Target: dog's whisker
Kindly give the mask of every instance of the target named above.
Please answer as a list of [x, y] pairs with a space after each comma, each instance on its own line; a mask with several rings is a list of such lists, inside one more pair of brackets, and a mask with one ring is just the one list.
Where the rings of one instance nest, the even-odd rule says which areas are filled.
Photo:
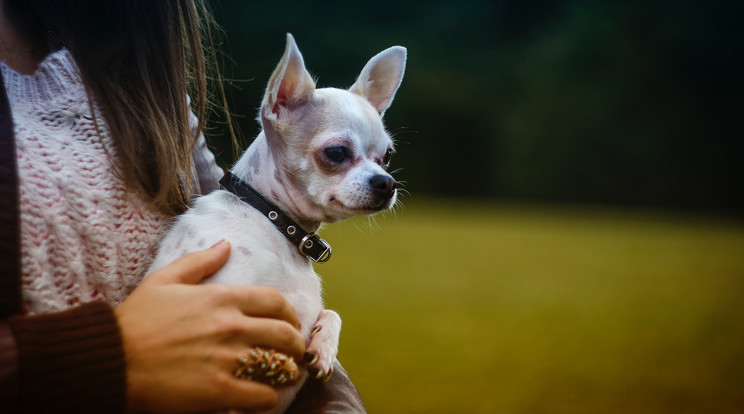
[[369, 216], [367, 221], [369, 230], [372, 231], [379, 229], [375, 216]]
[[358, 232], [359, 231], [360, 233], [364, 233], [364, 230], [359, 226], [359, 222], [355, 220], [354, 221], [354, 225]]

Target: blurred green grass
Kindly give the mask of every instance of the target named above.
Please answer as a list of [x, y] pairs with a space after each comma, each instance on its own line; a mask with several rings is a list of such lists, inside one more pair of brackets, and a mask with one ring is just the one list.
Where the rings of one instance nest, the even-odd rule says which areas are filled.
[[352, 376], [371, 413], [742, 413], [744, 404], [744, 222], [657, 212], [444, 201], [431, 199], [406, 201], [404, 209], [369, 221], [363, 217], [324, 228], [321, 234], [333, 244], [334, 256], [328, 264], [316, 267], [326, 283], [327, 306], [339, 312], [344, 322], [339, 358]]

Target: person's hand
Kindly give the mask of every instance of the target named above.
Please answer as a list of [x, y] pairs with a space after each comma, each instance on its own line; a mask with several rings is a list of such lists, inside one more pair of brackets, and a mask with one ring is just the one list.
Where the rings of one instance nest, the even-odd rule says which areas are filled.
[[188, 412], [220, 409], [228, 407], [255, 410], [271, 408], [277, 403], [277, 394], [271, 386], [235, 378], [233, 372], [239, 356], [252, 346], [261, 346], [278, 350], [301, 361], [305, 350], [305, 343], [298, 331], [300, 323], [293, 307], [278, 291], [269, 288], [248, 286], [229, 286], [213, 284], [197, 285], [197, 283], [223, 266], [230, 254], [230, 245], [224, 241], [208, 249], [190, 254], [149, 275], [115, 311], [120, 325], [127, 365], [127, 396], [130, 409], [158, 412]]

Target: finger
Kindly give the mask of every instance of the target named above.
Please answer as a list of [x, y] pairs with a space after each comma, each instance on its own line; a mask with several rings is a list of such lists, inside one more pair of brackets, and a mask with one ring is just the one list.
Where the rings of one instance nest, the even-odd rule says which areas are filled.
[[177, 283], [190, 284], [197, 284], [204, 278], [214, 273], [226, 263], [230, 255], [230, 243], [226, 240], [222, 240], [210, 248], [188, 254], [178, 259], [166, 266], [154, 272], [145, 279], [146, 283], [169, 284]]
[[301, 324], [296, 309], [281, 292], [273, 288], [258, 286], [231, 286], [229, 290], [230, 299], [240, 310], [244, 314], [248, 316], [270, 318], [282, 320], [287, 322], [298, 329], [301, 329]]
[[276, 406], [278, 402], [278, 394], [274, 388], [265, 384], [253, 381], [243, 379], [239, 379], [232, 377], [230, 380], [230, 392], [226, 393], [224, 404], [229, 407], [247, 410], [261, 411], [270, 409]]
[[244, 345], [246, 349], [252, 346], [258, 346], [276, 350], [294, 358], [297, 361], [302, 361], [305, 353], [305, 340], [296, 329], [287, 323], [279, 320], [266, 318], [246, 318], [244, 322], [244, 329], [242, 334], [235, 338], [237, 342]]

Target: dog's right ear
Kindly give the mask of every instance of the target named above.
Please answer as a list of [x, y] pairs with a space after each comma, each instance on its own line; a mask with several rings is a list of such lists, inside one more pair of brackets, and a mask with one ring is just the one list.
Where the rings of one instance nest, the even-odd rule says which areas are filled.
[[293, 106], [306, 102], [315, 89], [316, 85], [305, 66], [303, 58], [296, 44], [292, 35], [287, 33], [286, 47], [282, 58], [273, 73], [268, 83], [262, 106], [262, 115], [271, 121], [276, 122], [284, 110], [291, 110]]

